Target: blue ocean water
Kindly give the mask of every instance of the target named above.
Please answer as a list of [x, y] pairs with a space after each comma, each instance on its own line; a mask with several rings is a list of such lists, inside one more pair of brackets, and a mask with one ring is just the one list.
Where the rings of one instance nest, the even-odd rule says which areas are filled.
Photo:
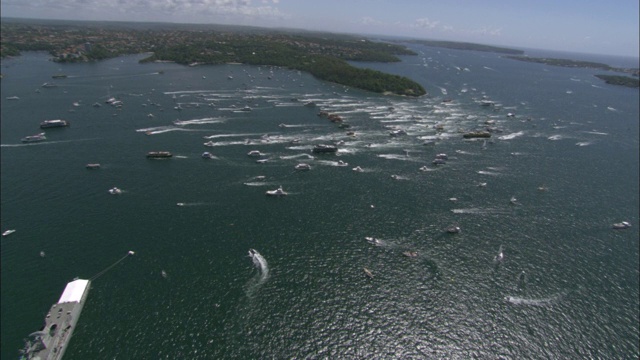
[[[593, 76], [599, 71], [555, 67], [509, 60], [494, 54], [412, 46], [419, 53], [392, 64], [355, 64], [413, 78], [431, 94], [417, 99], [373, 94], [317, 80], [307, 74], [280, 68], [233, 65], [186, 67], [169, 63], [139, 64], [142, 54], [88, 64], [56, 64], [41, 52], [2, 61], [1, 154], [1, 230], [17, 229], [1, 243], [1, 306], [2, 358], [16, 358], [26, 336], [40, 327], [47, 311], [73, 277], [91, 278], [132, 250], [135, 254], [95, 279], [65, 359], [366, 358], [637, 358], [639, 354], [639, 220], [639, 90], [607, 85]], [[46, 130], [46, 142], [22, 145], [20, 138], [38, 133], [41, 120], [62, 118], [71, 122], [70, 128]], [[491, 126], [496, 130], [488, 140], [463, 140], [462, 133]], [[340, 115], [351, 128], [343, 129], [316, 114], [321, 110]], [[338, 142], [338, 154], [312, 154], [314, 144]], [[148, 151], [172, 151], [170, 160], [146, 160]], [[290, 194], [277, 199], [264, 194], [280, 185]], [[632, 228], [615, 232], [611, 224], [629, 220]], [[449, 155], [446, 165], [431, 164], [440, 152]], [[247, 253], [256, 248], [265, 262], [253, 262]], [[104, 103], [111, 96], [123, 102], [119, 109]], [[297, 163], [309, 163], [311, 171], [295, 171]], [[114, 185], [124, 190], [120, 196], [107, 193]], [[447, 234], [446, 227], [460, 226], [460, 234]], [[86, 163], [101, 163], [101, 169], [86, 170]], [[496, 106], [480, 106], [481, 99], [494, 101]], [[66, 79], [51, 79], [57, 72], [69, 75]], [[202, 159], [204, 150], [213, 153], [214, 159]], [[262, 152], [259, 158], [247, 155], [252, 149]], [[504, 260], [494, 261], [502, 245]], [[52, 88], [40, 87], [45, 82], [57, 84]]]

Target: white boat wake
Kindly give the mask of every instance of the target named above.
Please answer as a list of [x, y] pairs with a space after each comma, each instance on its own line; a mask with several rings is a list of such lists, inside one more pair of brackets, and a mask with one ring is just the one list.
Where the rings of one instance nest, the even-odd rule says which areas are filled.
[[542, 306], [550, 305], [558, 301], [561, 297], [560, 295], [556, 295], [548, 298], [538, 299], [530, 299], [518, 297], [507, 296], [503, 299], [509, 303], [516, 305]]
[[249, 252], [249, 256], [251, 257], [252, 261], [256, 267], [260, 270], [261, 275], [261, 279], [265, 279], [268, 277], [269, 273], [269, 269], [268, 264], [266, 260], [258, 251], [254, 249], [250, 249]]

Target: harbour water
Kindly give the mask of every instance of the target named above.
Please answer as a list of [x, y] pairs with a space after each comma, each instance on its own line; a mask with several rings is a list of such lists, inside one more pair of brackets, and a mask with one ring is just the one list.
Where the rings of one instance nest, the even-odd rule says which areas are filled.
[[[1, 358], [16, 358], [26, 336], [40, 327], [47, 310], [74, 277], [91, 278], [133, 249], [133, 255], [95, 280], [64, 359], [449, 358], [637, 358], [639, 354], [639, 109], [638, 90], [607, 85], [593, 76], [602, 71], [554, 67], [505, 59], [493, 54], [413, 46], [418, 54], [392, 64], [355, 64], [410, 77], [423, 85], [431, 95], [415, 99], [374, 94], [316, 80], [308, 74], [279, 68], [232, 65], [186, 67], [170, 63], [138, 64], [143, 55], [127, 56], [91, 64], [56, 64], [41, 52], [2, 60], [1, 141], [1, 230], [17, 230], [1, 240]], [[69, 120], [69, 128], [47, 129], [44, 143], [22, 144], [20, 138], [42, 132], [38, 123], [52, 118]], [[495, 127], [491, 139], [463, 139], [462, 132]], [[312, 154], [314, 144], [340, 142], [338, 154]], [[345, 130], [317, 114], [321, 110], [340, 115], [351, 127]], [[146, 159], [148, 151], [171, 151], [172, 159]], [[269, 197], [264, 193], [282, 186], [289, 196]], [[632, 228], [612, 231], [611, 224], [629, 220]], [[445, 165], [431, 164], [437, 154], [449, 155]], [[104, 103], [113, 96], [123, 103], [120, 108]], [[309, 163], [311, 171], [295, 171], [297, 163]], [[260, 253], [260, 261], [247, 256], [251, 247]], [[445, 232], [453, 224], [462, 230], [455, 235]], [[87, 163], [101, 163], [100, 169], [85, 169]], [[492, 100], [496, 106], [480, 106], [480, 100]], [[250, 150], [260, 150], [262, 157], [247, 156]], [[123, 189], [120, 195], [108, 194], [112, 187]], [[390, 136], [392, 131], [402, 129], [407, 135]], [[213, 159], [202, 159], [203, 151], [212, 152]], [[496, 262], [500, 247], [505, 258]], [[44, 81], [58, 86], [43, 89]], [[60, 72], [68, 78], [51, 79]]]

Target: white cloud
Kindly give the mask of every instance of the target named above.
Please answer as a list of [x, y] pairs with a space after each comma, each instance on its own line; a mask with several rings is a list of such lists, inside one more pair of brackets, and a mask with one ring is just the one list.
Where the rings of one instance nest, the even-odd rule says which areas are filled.
[[2, 8], [19, 10], [23, 14], [33, 11], [34, 13], [49, 10], [53, 12], [69, 11], [69, 16], [76, 18], [79, 14], [102, 13], [107, 15], [117, 13], [130, 15], [130, 18], [125, 20], [135, 20], [139, 17], [152, 17], [156, 14], [161, 15], [166, 19], [184, 20], [189, 18], [202, 19], [208, 16], [218, 16], [248, 18], [252, 17], [281, 19], [287, 17], [278, 8], [279, 0], [147, 0], [32, 0], [28, 1], [20, 0], [2, 0]]
[[434, 29], [439, 26], [440, 22], [441, 21], [431, 21], [430, 19], [426, 18], [419, 18], [421, 19], [416, 19], [414, 23], [410, 26], [414, 28], [425, 29]]

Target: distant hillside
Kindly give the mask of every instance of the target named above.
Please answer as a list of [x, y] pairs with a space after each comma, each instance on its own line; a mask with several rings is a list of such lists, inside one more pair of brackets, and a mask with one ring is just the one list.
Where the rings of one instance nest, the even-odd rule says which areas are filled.
[[428, 46], [437, 47], [460, 50], [467, 50], [498, 53], [505, 54], [510, 54], [519, 55], [524, 54], [524, 51], [520, 50], [493, 46], [480, 44], [461, 42], [444, 41], [426, 40], [410, 40], [409, 43], [415, 43]]

